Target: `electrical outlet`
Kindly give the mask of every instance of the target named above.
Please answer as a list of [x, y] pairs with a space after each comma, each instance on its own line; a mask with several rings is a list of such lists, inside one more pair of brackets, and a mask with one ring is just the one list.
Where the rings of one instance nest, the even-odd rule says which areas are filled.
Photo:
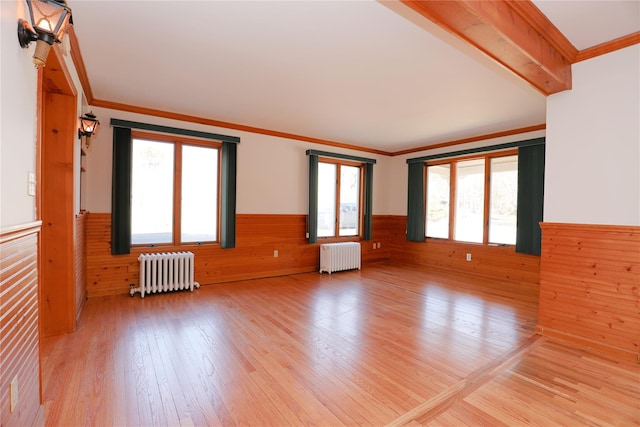
[[16, 405], [17, 407], [18, 399], [18, 378], [16, 375], [12, 381], [11, 380], [10, 387], [10, 412], [14, 412]]
[[274, 257], [278, 258], [277, 257], [279, 256], [279, 254], [278, 250], [274, 250]]
[[374, 241], [373, 246], [374, 251], [377, 247], [377, 245]]
[[467, 253], [466, 256], [466, 261], [470, 261], [472, 260], [472, 256], [471, 253]]
[[381, 247], [381, 242], [378, 242], [377, 244], [377, 248], [380, 249]]

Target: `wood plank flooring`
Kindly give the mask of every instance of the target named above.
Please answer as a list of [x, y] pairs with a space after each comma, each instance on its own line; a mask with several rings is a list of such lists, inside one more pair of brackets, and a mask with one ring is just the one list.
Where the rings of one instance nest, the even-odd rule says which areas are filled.
[[47, 426], [143, 426], [382, 425], [637, 425], [640, 421], [640, 365], [621, 363], [535, 335], [538, 289], [535, 285], [451, 274], [418, 268], [373, 264], [360, 270], [329, 275], [315, 273], [206, 286], [195, 291], [135, 297], [117, 296], [88, 299], [76, 333], [43, 339], [43, 396]]

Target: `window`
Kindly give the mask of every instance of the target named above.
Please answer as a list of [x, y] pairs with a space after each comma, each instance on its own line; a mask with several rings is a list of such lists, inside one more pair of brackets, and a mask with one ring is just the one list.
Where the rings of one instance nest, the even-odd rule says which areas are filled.
[[476, 159], [472, 160], [455, 162], [456, 174], [454, 236], [454, 240], [479, 243], [483, 243], [484, 193], [484, 159]]
[[173, 244], [213, 242], [218, 240], [219, 172], [219, 144], [177, 137], [169, 138], [150, 134], [134, 133], [132, 139], [131, 184], [131, 244]]
[[344, 237], [360, 235], [362, 211], [362, 180], [363, 166], [357, 163], [322, 159], [318, 163], [317, 237]]
[[516, 245], [517, 217], [518, 169], [518, 156], [512, 156], [491, 158], [490, 201], [489, 224], [489, 236], [488, 238], [490, 243]]
[[443, 164], [441, 165], [432, 165], [427, 167], [427, 181], [428, 185], [427, 192], [427, 212], [426, 237], [449, 238], [450, 190], [450, 174], [451, 164]]
[[[506, 244], [513, 245], [516, 241], [517, 196], [518, 186], [518, 157], [516, 151], [511, 151], [433, 163], [426, 166], [426, 223], [425, 236], [432, 238], [442, 238], [475, 243]], [[455, 203], [450, 203], [451, 198]]]

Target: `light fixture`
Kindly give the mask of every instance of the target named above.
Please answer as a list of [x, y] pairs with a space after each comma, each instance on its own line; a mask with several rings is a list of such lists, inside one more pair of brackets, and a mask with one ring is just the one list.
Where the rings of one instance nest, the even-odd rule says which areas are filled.
[[38, 68], [44, 66], [51, 47], [55, 41], [60, 43], [68, 26], [72, 24], [71, 10], [66, 4], [66, 0], [26, 0], [28, 6], [31, 24], [21, 18], [18, 22], [18, 37], [21, 48], [27, 48], [31, 42], [36, 41], [36, 47], [33, 59], [34, 64]]
[[78, 130], [78, 138], [85, 136], [85, 144], [88, 149], [90, 145], [91, 136], [95, 134], [100, 123], [91, 111], [80, 118], [80, 127]]

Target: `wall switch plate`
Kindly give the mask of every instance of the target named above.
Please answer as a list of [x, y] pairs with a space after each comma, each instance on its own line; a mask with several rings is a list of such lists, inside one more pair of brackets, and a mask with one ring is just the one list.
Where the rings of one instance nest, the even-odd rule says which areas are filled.
[[33, 172], [28, 172], [28, 195], [31, 196], [35, 196], [36, 194], [36, 182], [35, 173]]
[[466, 256], [466, 261], [471, 261], [472, 257], [471, 253], [467, 253]]
[[274, 257], [278, 258], [277, 257], [279, 256], [279, 254], [278, 250], [274, 250]]

